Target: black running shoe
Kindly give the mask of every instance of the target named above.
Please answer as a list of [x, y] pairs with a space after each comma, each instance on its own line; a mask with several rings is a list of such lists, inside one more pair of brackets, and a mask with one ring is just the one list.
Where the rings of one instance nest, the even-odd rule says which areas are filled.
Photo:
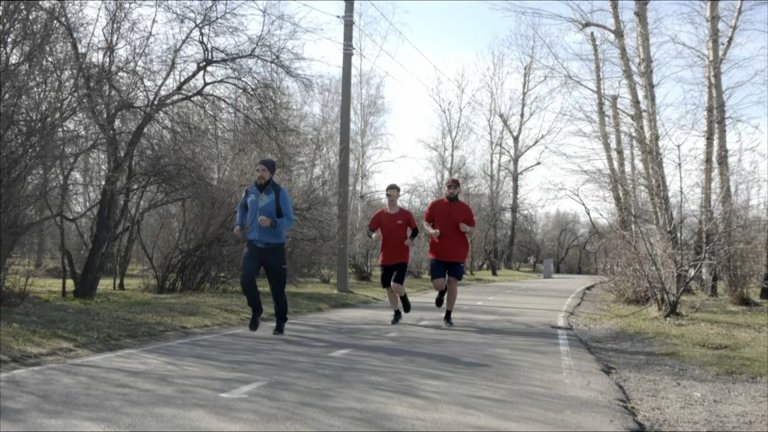
[[446, 317], [443, 321], [445, 327], [453, 327], [454, 325], [451, 318]]
[[400, 311], [398, 310], [399, 311], [395, 311], [394, 315], [391, 321], [392, 326], [393, 325], [398, 324], [402, 317], [402, 315]]
[[250, 331], [255, 331], [258, 329], [260, 321], [261, 314], [254, 311], [253, 310], [252, 314], [248, 327]]
[[405, 313], [409, 313], [411, 309], [411, 304], [407, 296], [407, 294], [406, 294], [400, 298], [403, 308], [403, 312]]
[[273, 335], [283, 335], [284, 333], [284, 323], [278, 323], [273, 331]]
[[447, 288], [443, 290], [438, 292], [438, 293], [435, 300], [435, 305], [437, 308], [441, 308], [443, 306], [444, 302], [445, 295], [447, 292]]

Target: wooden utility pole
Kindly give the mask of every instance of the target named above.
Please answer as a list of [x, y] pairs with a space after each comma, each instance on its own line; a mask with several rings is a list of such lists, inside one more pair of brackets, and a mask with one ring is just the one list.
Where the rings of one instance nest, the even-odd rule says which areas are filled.
[[352, 43], [353, 33], [353, 20], [354, 0], [345, 0], [343, 58], [341, 105], [341, 120], [338, 177], [338, 207], [337, 253], [336, 257], [337, 269], [337, 292], [350, 292], [348, 285], [348, 240], [349, 164], [350, 140], [351, 74], [353, 47]]

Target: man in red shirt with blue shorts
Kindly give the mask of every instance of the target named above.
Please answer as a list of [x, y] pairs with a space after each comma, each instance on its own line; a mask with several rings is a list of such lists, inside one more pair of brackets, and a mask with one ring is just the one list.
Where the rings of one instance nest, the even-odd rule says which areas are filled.
[[452, 327], [453, 323], [451, 315], [456, 302], [459, 282], [463, 278], [464, 266], [469, 250], [469, 243], [468, 238], [476, 224], [472, 209], [465, 203], [459, 200], [460, 188], [460, 182], [453, 177], [445, 183], [445, 197], [432, 201], [425, 212], [423, 224], [430, 236], [430, 242], [429, 253], [431, 278], [434, 289], [438, 292], [435, 302], [436, 307], [442, 307], [446, 293], [448, 298], [444, 320], [444, 326]]
[[[413, 214], [409, 211], [399, 207], [397, 203], [400, 193], [400, 188], [395, 184], [390, 184], [386, 188], [387, 207], [379, 210], [374, 214], [368, 225], [368, 235], [372, 240], [378, 230], [382, 239], [380, 252], [381, 278], [382, 287], [387, 290], [388, 299], [394, 311], [394, 316], [390, 324], [397, 324], [402, 318], [402, 314], [399, 308], [398, 297], [406, 314], [412, 307], [405, 291], [404, 282], [407, 273], [410, 248], [419, 231]], [[410, 228], [410, 235], [407, 233]]]

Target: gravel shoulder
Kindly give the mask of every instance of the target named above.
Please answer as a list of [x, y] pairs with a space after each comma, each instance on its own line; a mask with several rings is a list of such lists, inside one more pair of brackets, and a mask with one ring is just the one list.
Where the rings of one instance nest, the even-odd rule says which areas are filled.
[[629, 403], [628, 407], [635, 415], [637, 420], [646, 430], [655, 431], [683, 430], [688, 431], [733, 431], [768, 431], [768, 381], [765, 377], [720, 376], [698, 367], [684, 363], [664, 355], [663, 349], [647, 337], [623, 331], [608, 324], [584, 319], [586, 315], [602, 313], [609, 306], [600, 294], [600, 285], [585, 292], [581, 303], [575, 309], [570, 321], [576, 334], [604, 366], [611, 379], [625, 391]]

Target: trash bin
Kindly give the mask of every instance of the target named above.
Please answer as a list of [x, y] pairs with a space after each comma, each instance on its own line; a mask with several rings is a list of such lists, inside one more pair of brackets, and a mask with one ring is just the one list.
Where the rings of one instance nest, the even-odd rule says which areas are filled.
[[552, 278], [554, 273], [554, 266], [553, 259], [549, 258], [543, 260], [543, 278], [548, 279], [548, 278]]

